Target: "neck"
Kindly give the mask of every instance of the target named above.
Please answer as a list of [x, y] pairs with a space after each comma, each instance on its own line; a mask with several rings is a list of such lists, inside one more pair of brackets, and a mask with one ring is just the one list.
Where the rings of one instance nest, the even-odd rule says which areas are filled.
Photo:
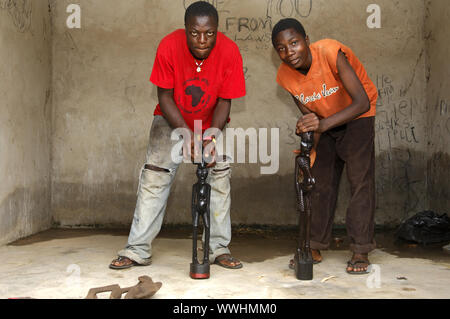
[[298, 71], [306, 76], [308, 72], [309, 72], [312, 64], [312, 55], [310, 50], [308, 47], [308, 59], [306, 65], [302, 67], [296, 69]]
[[297, 72], [298, 71], [304, 75], [305, 75], [309, 72], [310, 68], [310, 67], [306, 69], [304, 68], [297, 68]]
[[207, 59], [207, 57], [202, 59], [202, 58], [197, 57], [190, 49], [189, 51], [195, 60], [203, 61]]

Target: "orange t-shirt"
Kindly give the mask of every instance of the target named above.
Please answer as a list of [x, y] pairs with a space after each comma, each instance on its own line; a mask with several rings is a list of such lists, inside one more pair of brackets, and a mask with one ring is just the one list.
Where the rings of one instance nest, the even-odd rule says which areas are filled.
[[310, 45], [312, 57], [312, 64], [307, 76], [301, 73], [283, 62], [278, 71], [277, 82], [311, 111], [317, 114], [319, 117], [326, 118], [346, 108], [352, 103], [352, 99], [346, 90], [340, 78], [337, 68], [337, 60], [339, 49], [343, 52], [360, 80], [369, 98], [370, 104], [370, 110], [357, 118], [375, 116], [376, 112], [376, 103], [378, 96], [377, 88], [370, 79], [362, 64], [355, 55], [350, 48], [335, 40], [329, 39], [323, 39]]

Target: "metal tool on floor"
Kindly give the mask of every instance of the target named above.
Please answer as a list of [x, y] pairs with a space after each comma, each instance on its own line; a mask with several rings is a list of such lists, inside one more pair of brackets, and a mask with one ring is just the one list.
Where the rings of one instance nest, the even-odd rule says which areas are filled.
[[111, 285], [103, 287], [93, 288], [89, 290], [88, 294], [85, 299], [98, 299], [98, 294], [107, 292], [111, 292], [109, 299], [121, 299], [123, 294], [126, 292], [125, 299], [148, 299], [155, 295], [157, 291], [161, 288], [162, 284], [161, 282], [153, 282], [152, 278], [148, 276], [140, 276], [138, 279], [139, 283], [132, 287], [122, 288], [118, 285]]
[[[192, 262], [190, 265], [190, 277], [193, 279], [208, 279], [210, 275], [209, 248], [210, 234], [210, 204], [211, 186], [206, 181], [208, 174], [208, 166], [203, 155], [200, 163], [196, 163], [197, 167], [196, 175], [199, 180], [193, 185], [192, 192], [192, 208], [193, 230], [193, 253]], [[203, 263], [199, 264], [197, 253], [197, 240], [200, 216], [202, 217], [204, 233], [203, 252]]]
[[314, 132], [309, 132], [301, 134], [300, 154], [295, 157], [295, 183], [297, 207], [297, 211], [299, 214], [299, 230], [296, 253], [294, 259], [294, 268], [297, 279], [302, 280], [313, 280], [313, 263], [312, 252], [310, 246], [311, 207], [311, 192], [314, 188], [315, 184], [315, 180], [311, 173], [311, 161], [310, 156], [314, 141]]

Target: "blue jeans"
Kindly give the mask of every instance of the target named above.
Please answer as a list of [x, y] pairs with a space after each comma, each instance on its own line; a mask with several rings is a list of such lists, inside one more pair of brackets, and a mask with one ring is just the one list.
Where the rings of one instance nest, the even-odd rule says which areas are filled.
[[[164, 169], [166, 171], [156, 171], [143, 168], [141, 172], [138, 190], [138, 196], [132, 224], [126, 248], [118, 252], [119, 256], [127, 257], [141, 265], [149, 265], [152, 254], [152, 242], [160, 231], [162, 224], [172, 183], [176, 174], [179, 164], [172, 161], [171, 153], [173, 146], [178, 142], [171, 140], [172, 129], [166, 119], [161, 116], [155, 116], [151, 128], [146, 163], [158, 168]], [[210, 212], [211, 216], [210, 239], [210, 263], [214, 262], [217, 256], [230, 253], [228, 246], [231, 240], [231, 226], [230, 211], [231, 201], [230, 190], [231, 168], [229, 162], [218, 162], [215, 167], [210, 168], [207, 181], [211, 186]], [[191, 203], [185, 203], [190, 207]]]

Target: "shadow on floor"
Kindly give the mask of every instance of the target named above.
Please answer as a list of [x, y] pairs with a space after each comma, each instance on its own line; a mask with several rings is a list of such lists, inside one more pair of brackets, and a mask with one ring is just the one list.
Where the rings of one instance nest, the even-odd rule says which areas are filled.
[[[265, 260], [287, 255], [294, 254], [296, 246], [296, 232], [295, 228], [249, 227], [238, 226], [233, 228], [233, 236], [230, 248], [234, 256], [243, 259], [247, 262], [261, 262]], [[377, 248], [401, 258], [420, 258], [427, 259], [437, 262], [450, 262], [450, 254], [441, 248], [449, 243], [448, 242], [424, 246], [409, 242], [397, 239], [394, 230], [388, 230], [380, 229], [376, 231], [375, 237], [377, 244]], [[54, 228], [11, 243], [9, 246], [24, 246], [56, 239], [66, 239], [100, 235], [124, 236], [128, 237], [129, 229], [76, 229]], [[192, 238], [191, 230], [190, 226], [171, 226], [164, 226], [158, 237], [163, 238], [181, 239]], [[333, 230], [332, 242], [330, 245], [330, 250], [348, 250], [349, 245], [345, 229], [338, 228]]]

